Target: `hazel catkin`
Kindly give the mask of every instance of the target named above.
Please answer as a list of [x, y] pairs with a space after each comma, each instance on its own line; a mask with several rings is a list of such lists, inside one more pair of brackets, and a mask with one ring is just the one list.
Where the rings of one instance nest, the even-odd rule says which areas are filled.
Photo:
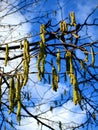
[[9, 54], [9, 51], [8, 44], [6, 44], [5, 57], [4, 65], [7, 66]]

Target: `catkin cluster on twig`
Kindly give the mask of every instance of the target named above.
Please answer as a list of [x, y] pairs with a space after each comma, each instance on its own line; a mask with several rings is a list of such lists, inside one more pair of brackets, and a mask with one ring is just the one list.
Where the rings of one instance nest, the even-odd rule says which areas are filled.
[[69, 75], [70, 79], [70, 82], [73, 86], [73, 101], [75, 105], [79, 103], [80, 103], [81, 99], [80, 101], [80, 96], [78, 90], [78, 84], [77, 79], [74, 73], [74, 70], [72, 58], [72, 53], [68, 50], [67, 49], [66, 56], [66, 74]]
[[46, 32], [45, 26], [43, 23], [40, 27], [40, 33], [41, 41], [39, 42], [40, 50], [38, 56], [37, 68], [38, 70], [38, 80], [40, 81], [44, 75], [45, 68], [45, 64], [46, 52], [45, 40], [45, 36]]

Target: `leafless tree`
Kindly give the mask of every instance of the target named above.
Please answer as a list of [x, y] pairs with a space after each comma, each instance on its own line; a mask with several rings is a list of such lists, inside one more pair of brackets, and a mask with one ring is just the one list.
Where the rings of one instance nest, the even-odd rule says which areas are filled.
[[[66, 18], [63, 13], [65, 6], [65, 2], [62, 6], [60, 0], [54, 0], [57, 5], [54, 9], [47, 10], [46, 7], [50, 5], [48, 0], [35, 0], [31, 1], [31, 0], [12, 1], [2, 0], [0, 6], [0, 71], [0, 129], [11, 129], [10, 126], [14, 129], [17, 129], [18, 122], [20, 125], [22, 119], [32, 117], [38, 124], [42, 130], [44, 126], [52, 130], [58, 129], [63, 130], [68, 129], [72, 130], [85, 128], [88, 129], [91, 127], [94, 128], [98, 125], [98, 86], [97, 88], [98, 80], [98, 60], [97, 62], [98, 54], [98, 37], [97, 35], [98, 19], [97, 15], [98, 11], [98, 5], [93, 9], [82, 23], [78, 22], [76, 18], [75, 12], [70, 12], [70, 14], [66, 14]], [[67, 108], [62, 105], [69, 103], [67, 102], [72, 101], [76, 107], [78, 106], [85, 116], [85, 118], [82, 123], [72, 122], [65, 123], [66, 121], [62, 122], [59, 120], [49, 119], [46, 115], [51, 112], [57, 108], [63, 107], [66, 112]], [[40, 90], [37, 85], [41, 84], [42, 88], [44, 84], [48, 87], [44, 91], [44, 95], [41, 95]], [[60, 88], [63, 91], [59, 91], [60, 87], [59, 83], [66, 84], [67, 87]], [[60, 11], [61, 19], [58, 20], [58, 14]], [[50, 99], [45, 96], [50, 93], [51, 96]], [[28, 109], [32, 108], [33, 113]], [[43, 106], [47, 106], [44, 111]], [[36, 75], [38, 76], [38, 80], [36, 79]], [[95, 30], [94, 35], [92, 30]], [[37, 93], [34, 95], [33, 91]]]

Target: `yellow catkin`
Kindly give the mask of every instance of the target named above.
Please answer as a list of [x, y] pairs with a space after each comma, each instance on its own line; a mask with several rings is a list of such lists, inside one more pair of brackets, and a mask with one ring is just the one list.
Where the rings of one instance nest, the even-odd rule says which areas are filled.
[[20, 78], [19, 76], [20, 80], [20, 88], [22, 88], [24, 79], [22, 74], [21, 73], [19, 74]]
[[41, 69], [40, 65], [41, 61], [40, 55], [38, 55], [37, 66], [38, 74], [37, 74], [39, 82], [40, 81], [41, 81], [42, 78], [41, 73]]
[[56, 62], [58, 66], [58, 71], [60, 71], [60, 49], [58, 49], [56, 59], [57, 57]]
[[21, 76], [17, 75], [16, 84], [15, 88], [16, 86], [16, 99], [17, 101], [21, 99], [21, 90], [20, 81], [20, 77]]
[[84, 67], [84, 65], [82, 60], [80, 60], [80, 65], [82, 70]]
[[72, 76], [73, 80], [72, 82], [73, 88], [73, 101], [75, 105], [76, 105], [81, 102], [79, 93], [78, 92], [78, 83], [75, 75], [73, 73], [73, 78]]
[[71, 34], [76, 38], [80, 38], [80, 36], [74, 33]]
[[17, 120], [20, 124], [21, 116], [21, 103], [20, 99], [17, 103]]
[[66, 53], [66, 57], [65, 55], [66, 61], [66, 74], [68, 74], [72, 73], [73, 69], [72, 59], [72, 55], [70, 51], [68, 50]]
[[24, 75], [23, 86], [25, 86], [28, 80], [29, 71], [29, 67], [27, 62], [25, 60], [24, 63]]
[[73, 101], [75, 105], [77, 104], [78, 100], [78, 95], [77, 82], [75, 77], [74, 75], [73, 82]]
[[66, 61], [66, 73], [67, 75], [70, 74], [70, 67], [69, 58], [67, 56]]
[[74, 74], [70, 74], [70, 84], [74, 85], [73, 84]]
[[86, 51], [84, 51], [85, 57], [84, 62], [88, 62], [88, 52]]
[[41, 77], [42, 79], [41, 74], [41, 70], [40, 66], [41, 60], [40, 56], [38, 54], [37, 66], [38, 74], [37, 74], [39, 82], [40, 80], [41, 82]]
[[75, 91], [75, 87], [74, 85], [73, 92], [73, 101], [76, 106], [78, 103], [78, 94], [76, 89]]
[[40, 44], [40, 55], [41, 59], [45, 57], [44, 56], [46, 55], [46, 49], [45, 45], [41, 40], [39, 44]]
[[14, 77], [10, 78], [10, 83], [9, 88], [10, 86], [9, 91], [9, 101], [10, 105], [9, 103], [9, 107], [10, 111], [9, 109], [9, 115], [12, 111], [13, 113], [14, 105], [14, 98], [15, 94], [14, 81]]
[[41, 73], [44, 74], [45, 68], [45, 59], [43, 57], [42, 62], [41, 69]]
[[38, 80], [41, 81], [42, 77], [40, 68], [39, 67], [38, 74]]
[[88, 54], [86, 54], [86, 56], [84, 60], [84, 62], [88, 62]]
[[44, 24], [43, 23], [40, 27], [40, 37], [43, 43], [45, 42], [45, 40], [46, 28]]
[[62, 32], [63, 31], [62, 22], [61, 20], [60, 25], [60, 31]]
[[95, 61], [95, 56], [93, 47], [90, 47], [91, 51], [92, 61], [91, 65], [93, 66], [91, 67], [94, 67]]
[[24, 76], [24, 80], [23, 85], [25, 86], [28, 80], [29, 70], [30, 56], [29, 47], [29, 43], [27, 39], [25, 39], [24, 42], [24, 46], [23, 59], [24, 59], [23, 64]]
[[63, 20], [60, 22], [60, 31], [63, 33], [68, 31], [68, 27], [66, 22]]
[[45, 68], [45, 63], [46, 53], [46, 49], [45, 45], [41, 40], [39, 43], [40, 47], [40, 51], [38, 55], [37, 67], [38, 71], [38, 80], [40, 81], [42, 78], [44, 74]]
[[52, 67], [52, 89], [55, 91], [57, 91], [58, 87], [58, 79], [59, 81], [58, 77], [55, 67]]
[[73, 12], [70, 13], [71, 24], [72, 26], [76, 26], [76, 24], [75, 13]]
[[21, 81], [20, 74], [17, 75], [16, 84], [16, 94], [17, 108], [17, 120], [20, 124], [21, 116], [21, 84], [20, 79]]
[[29, 43], [27, 39], [25, 39], [24, 42], [24, 59], [29, 63], [30, 62], [30, 58], [29, 47]]
[[39, 43], [40, 50], [38, 56], [37, 66], [38, 72], [38, 80], [40, 81], [44, 75], [45, 68], [45, 64], [46, 52], [45, 40], [46, 28], [44, 24], [43, 23], [40, 27], [40, 35], [41, 41]]
[[5, 57], [4, 65], [7, 66], [9, 54], [9, 51], [8, 44], [6, 44]]
[[70, 58], [70, 62], [69, 60], [70, 64], [70, 74], [72, 74], [74, 70], [73, 71], [73, 67], [72, 56]]

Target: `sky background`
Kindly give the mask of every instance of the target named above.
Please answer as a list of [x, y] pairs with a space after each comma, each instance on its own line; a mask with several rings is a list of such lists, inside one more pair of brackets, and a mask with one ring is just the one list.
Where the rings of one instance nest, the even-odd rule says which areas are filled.
[[[75, 122], [80, 123], [84, 121], [85, 119], [85, 111], [81, 111], [81, 110], [78, 105], [76, 107], [71, 100], [66, 103], [62, 103], [62, 107], [58, 107], [53, 110], [52, 112], [47, 110], [49, 110], [49, 106], [53, 105], [53, 101], [59, 100], [65, 89], [69, 94], [71, 88], [67, 87], [69, 83], [59, 83], [59, 88], [57, 92], [53, 92], [51, 89], [51, 85], [38, 82], [37, 77], [37, 75], [31, 75], [30, 79], [34, 80], [33, 81], [29, 80], [27, 87], [24, 91], [30, 91], [30, 94], [33, 95], [33, 99], [32, 99], [35, 104], [40, 104], [40, 108], [36, 106], [36, 111], [34, 108], [30, 108], [30, 112], [34, 114], [39, 113], [41, 112], [39, 111], [49, 111], [42, 115], [42, 117], [48, 117], [48, 119], [51, 119], [55, 121], [62, 121], [63, 123]], [[61, 0], [60, 3], [55, 0], [47, 0], [47, 2], [42, 2], [44, 3], [40, 5], [40, 1], [39, 4], [32, 7], [32, 12], [28, 13], [30, 12], [21, 11], [17, 13], [8, 16], [0, 20], [1, 24], [15, 24], [20, 23], [26, 21], [27, 18], [31, 20], [31, 15], [32, 13], [32, 18], [36, 18], [38, 14], [39, 16], [42, 15], [40, 12], [43, 12], [47, 10], [49, 13], [52, 9], [52, 12], [50, 18], [54, 21], [59, 22], [59, 21], [68, 17], [69, 13], [73, 11], [75, 12], [78, 23], [83, 23], [86, 18], [91, 11], [95, 8], [98, 3], [98, 0], [93, 1], [93, 0], [86, 1], [86, 0]], [[31, 23], [27, 23], [22, 25], [15, 28], [13, 28], [12, 32], [11, 37], [8, 37], [9, 35], [5, 33], [5, 32], [7, 28], [0, 28], [1, 35], [5, 37], [6, 35], [6, 40], [5, 38], [0, 39], [1, 42], [4, 43], [14, 39], [15, 41], [18, 37], [22, 37], [29, 34], [34, 36], [38, 33], [39, 33], [39, 23], [36, 24], [37, 21], [33, 19]], [[31, 118], [25, 118], [21, 120], [21, 126], [17, 127], [18, 129], [19, 130], [26, 130], [31, 129], [36, 130], [40, 130], [41, 126], [40, 125], [38, 126], [35, 120]], [[8, 71], [16, 66], [16, 64], [20, 62], [19, 60], [14, 62], [14, 64], [10, 62], [8, 67], [4, 67], [1, 61], [1, 65], [6, 70], [4, 71]], [[30, 69], [35, 72], [37, 71], [36, 66], [36, 61], [35, 57], [34, 60], [32, 57], [31, 63], [31, 67]], [[89, 35], [92, 35], [92, 40], [94, 40], [98, 37], [95, 34], [95, 29], [93, 28], [91, 29], [90, 30]], [[79, 51], [76, 52], [79, 58], [84, 58], [84, 55]], [[31, 38], [30, 41], [36, 41], [37, 37], [33, 38], [35, 39]], [[43, 130], [49, 130], [49, 129], [43, 126]], [[41, 21], [42, 23], [47, 22], [47, 19]], [[66, 95], [63, 95], [63, 98], [67, 99]], [[56, 8], [56, 16], [54, 16], [54, 13]], [[60, 6], [64, 7], [63, 8], [59, 9]], [[18, 1], [14, 4], [16, 4], [20, 1]], [[2, 16], [1, 12], [0, 16]], [[10, 55], [13, 55], [13, 51], [12, 54]], [[54, 129], [58, 130], [57, 128]], [[46, 102], [46, 104], [43, 103]], [[73, 123], [72, 124], [69, 125], [73, 125]], [[90, 18], [89, 21], [91, 20]], [[33, 22], [33, 27], [32, 25]], [[19, 43], [14, 43], [17, 44]]]

